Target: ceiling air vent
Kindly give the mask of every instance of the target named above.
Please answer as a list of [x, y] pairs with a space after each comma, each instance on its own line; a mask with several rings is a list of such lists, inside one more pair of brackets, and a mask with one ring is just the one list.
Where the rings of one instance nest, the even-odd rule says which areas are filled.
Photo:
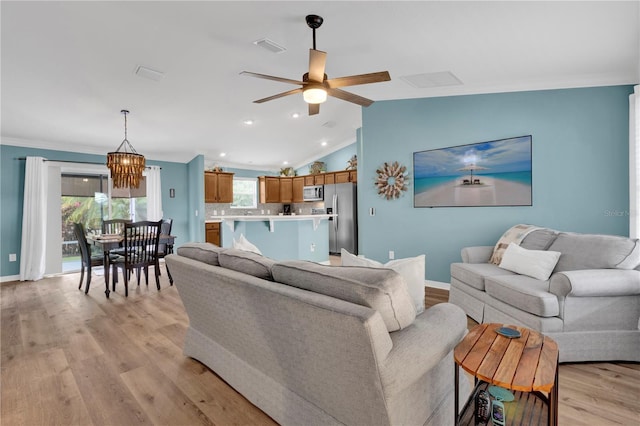
[[164, 73], [157, 71], [151, 69], [143, 66], [138, 66], [135, 71], [135, 74], [140, 77], [145, 78], [156, 81], [162, 80], [164, 76]]
[[417, 88], [429, 88], [445, 86], [460, 85], [464, 84], [455, 75], [448, 71], [444, 71], [442, 72], [438, 72], [418, 74], [400, 77], [401, 79], [410, 85]]
[[285, 48], [270, 40], [266, 38], [264, 38], [253, 42], [254, 44], [267, 50], [273, 53], [281, 53], [287, 50]]

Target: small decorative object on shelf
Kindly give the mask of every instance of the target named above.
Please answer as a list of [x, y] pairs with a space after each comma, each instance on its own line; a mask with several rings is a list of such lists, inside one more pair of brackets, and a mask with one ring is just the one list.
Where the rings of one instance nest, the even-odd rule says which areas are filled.
[[214, 172], [223, 172], [223, 168], [219, 166], [215, 165], [217, 166], [210, 167], [207, 171]]
[[386, 162], [376, 170], [377, 178], [375, 184], [378, 190], [378, 194], [388, 200], [396, 199], [403, 195], [403, 192], [408, 190], [407, 173], [407, 168], [396, 161], [389, 163]]
[[353, 155], [349, 161], [348, 159], [346, 170], [357, 170], [357, 155]]
[[296, 173], [293, 167], [287, 167], [285, 168], [281, 168], [280, 171], [280, 176], [283, 177], [289, 177], [296, 176]]
[[314, 161], [309, 167], [309, 173], [312, 174], [318, 174], [324, 172], [326, 172], [326, 165], [324, 162], [318, 161]]

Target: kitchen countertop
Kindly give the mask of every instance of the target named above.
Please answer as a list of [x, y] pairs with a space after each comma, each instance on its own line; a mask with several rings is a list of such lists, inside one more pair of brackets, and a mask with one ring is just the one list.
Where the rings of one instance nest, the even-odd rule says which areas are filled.
[[209, 219], [205, 220], [205, 223], [217, 223], [224, 222], [233, 230], [235, 221], [268, 221], [270, 225], [270, 231], [274, 233], [274, 222], [279, 221], [314, 220], [314, 228], [317, 228], [317, 224], [322, 220], [326, 220], [337, 215], [333, 214], [320, 214], [314, 215], [310, 214], [306, 215], [300, 214], [294, 214], [290, 215], [235, 215], [213, 216]]

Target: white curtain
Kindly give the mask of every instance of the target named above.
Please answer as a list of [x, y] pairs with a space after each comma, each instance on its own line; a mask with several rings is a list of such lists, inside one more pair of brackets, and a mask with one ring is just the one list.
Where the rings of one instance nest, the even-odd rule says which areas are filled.
[[46, 259], [45, 255], [47, 218], [47, 168], [43, 157], [26, 157], [24, 193], [21, 249], [20, 262], [20, 281], [43, 279], [45, 271]]
[[145, 171], [147, 191], [146, 197], [147, 199], [147, 220], [152, 221], [157, 221], [163, 219], [161, 182], [161, 168], [158, 166], [149, 166]]
[[630, 238], [640, 238], [640, 85], [634, 86], [634, 94], [630, 95], [630, 148], [629, 165], [630, 187]]

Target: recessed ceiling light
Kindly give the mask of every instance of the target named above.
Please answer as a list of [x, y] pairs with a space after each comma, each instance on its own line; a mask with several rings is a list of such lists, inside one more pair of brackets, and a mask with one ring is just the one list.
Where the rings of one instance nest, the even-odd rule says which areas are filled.
[[324, 142], [321, 142], [322, 147], [323, 146], [327, 146], [327, 142], [326, 141], [322, 141]]
[[246, 125], [253, 125], [254, 123], [255, 122], [251, 119], [247, 119], [242, 122]]
[[294, 118], [299, 118], [300, 116], [300, 114], [296, 112], [292, 113], [291, 117]]
[[226, 153], [222, 152], [218, 155], [221, 157], [225, 157], [226, 155]]
[[283, 161], [283, 164], [286, 165], [288, 164], [288, 161]]

